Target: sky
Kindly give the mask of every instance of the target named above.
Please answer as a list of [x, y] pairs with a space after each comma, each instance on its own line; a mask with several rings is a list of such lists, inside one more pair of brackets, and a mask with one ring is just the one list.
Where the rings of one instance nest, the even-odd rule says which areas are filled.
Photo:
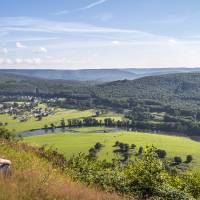
[[0, 68], [23, 68], [27, 69], [31, 68], [70, 69], [97, 68], [126, 68], [130, 67], [137, 68], [160, 67], [200, 67], [200, 0], [0, 0]]

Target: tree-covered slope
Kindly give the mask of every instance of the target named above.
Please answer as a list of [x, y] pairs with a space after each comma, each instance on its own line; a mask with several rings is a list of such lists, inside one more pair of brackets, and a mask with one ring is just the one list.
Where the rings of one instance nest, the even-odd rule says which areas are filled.
[[62, 93], [70, 95], [87, 95], [88, 91], [87, 87], [89, 83], [83, 82], [73, 81], [55, 80], [51, 80], [39, 78], [30, 77], [18, 75], [8, 74], [1, 74], [0, 72], [0, 94], [36, 94], [36, 92], [42, 94], [62, 94]]
[[186, 73], [182, 74], [169, 74], [165, 75], [153, 76], [144, 77], [139, 79], [131, 80], [125, 80], [112, 82], [100, 85], [96, 87], [96, 93], [100, 96], [111, 98], [128, 98], [132, 97], [142, 99], [168, 100], [172, 98], [175, 99], [187, 99], [185, 98], [192, 99], [196, 99], [200, 98], [200, 73]]
[[93, 86], [87, 82], [79, 81], [53, 80], [16, 75], [8, 74], [0, 74], [0, 92], [8, 91], [13, 92], [34, 92], [37, 87], [41, 93], [70, 93], [74, 93], [78, 94], [82, 93], [87, 94], [95, 94], [100, 97], [112, 98], [126, 98], [133, 97], [137, 98], [154, 99], [165, 99], [173, 97], [174, 98], [200, 98], [200, 73], [191, 73], [171, 74], [155, 76], [150, 76], [137, 79], [133, 80], [120, 80], [99, 85]]
[[103, 104], [106, 102], [100, 101], [103, 99], [109, 101], [129, 101], [130, 99], [135, 101], [146, 100], [151, 100], [155, 101], [159, 103], [163, 103], [167, 104], [172, 103], [181, 106], [186, 103], [190, 106], [193, 105], [197, 108], [199, 103], [200, 97], [200, 73], [181, 73], [179, 74], [171, 74], [155, 76], [150, 76], [137, 79], [133, 80], [121, 80], [97, 85], [86, 82], [75, 81], [57, 80], [52, 80], [37, 78], [16, 75], [6, 74], [0, 74], [0, 94], [17, 94], [48, 95], [52, 95], [58, 97], [71, 97], [79, 99], [83, 99], [87, 101], [91, 104], [97, 102]]

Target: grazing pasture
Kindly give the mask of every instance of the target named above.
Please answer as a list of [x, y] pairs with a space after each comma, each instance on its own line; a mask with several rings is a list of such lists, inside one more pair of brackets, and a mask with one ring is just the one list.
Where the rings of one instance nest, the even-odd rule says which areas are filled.
[[[65, 133], [47, 134], [45, 135], [28, 137], [24, 138], [24, 141], [34, 145], [39, 145], [39, 146], [47, 144], [49, 146], [56, 148], [61, 152], [68, 158], [74, 154], [77, 155], [79, 152], [88, 153], [88, 151], [95, 143], [99, 142], [103, 144], [104, 146], [98, 154], [100, 159], [105, 159], [110, 160], [114, 157], [113, 150], [115, 149], [113, 146], [115, 143], [117, 141], [130, 144], [136, 144], [136, 153], [140, 146], [154, 145], [155, 147], [166, 150], [168, 159], [171, 159], [175, 156], [181, 156], [183, 162], [190, 153], [194, 159], [191, 164], [194, 169], [200, 169], [200, 158], [199, 154], [200, 150], [200, 146], [199, 142], [194, 141], [188, 138], [164, 135], [144, 133], [135, 132], [103, 133], [95, 133], [96, 128], [90, 128], [95, 132], [93, 133], [85, 133], [86, 129], [84, 128], [82, 133], [80, 132], [79, 134]], [[89, 127], [86, 131], [90, 132]]]

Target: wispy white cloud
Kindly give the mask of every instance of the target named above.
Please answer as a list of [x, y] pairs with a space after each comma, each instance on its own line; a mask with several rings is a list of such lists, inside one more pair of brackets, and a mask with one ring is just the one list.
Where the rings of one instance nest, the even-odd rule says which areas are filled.
[[[51, 67], [65, 68], [66, 67], [83, 68], [92, 66], [107, 67], [113, 67], [122, 66], [126, 67], [135, 66], [163, 66], [163, 62], [167, 66], [171, 65], [176, 66], [184, 64], [188, 66], [193, 66], [198, 64], [200, 48], [200, 38], [196, 37], [196, 39], [184, 38], [161, 35], [138, 30], [108, 27], [101, 27], [87, 24], [72, 22], [66, 22], [47, 20], [37, 18], [19, 17], [0, 17], [0, 31], [8, 33], [5, 37], [0, 35], [0, 47], [9, 49], [9, 53], [0, 55], [0, 67], [8, 66], [15, 67], [35, 66], [39, 68], [44, 66]], [[52, 40], [46, 41], [45, 38], [52, 38]]]
[[95, 7], [108, 1], [109, 0], [99, 0], [97, 1], [92, 3], [84, 7], [80, 8], [80, 10], [85, 10]]
[[9, 38], [5, 38], [3, 39], [4, 43], [7, 42], [5, 43], [12, 42], [16, 42], [14, 41], [19, 40], [21, 42], [27, 42], [42, 41], [48, 41], [61, 39], [58, 37], [31, 37], [27, 36], [21, 37], [14, 36], [16, 37]]
[[33, 32], [54, 33], [141, 33], [145, 34], [145, 32], [134, 30], [117, 28], [103, 27], [96, 26], [88, 24], [72, 22], [63, 22], [47, 20], [35, 18], [23, 17], [0, 17], [0, 29], [9, 32], [19, 31], [24, 32]]
[[47, 51], [47, 48], [43, 47], [39, 47], [39, 48], [33, 50], [34, 53], [47, 53], [48, 49]]
[[[80, 36], [85, 36], [90, 33], [89, 37], [96, 37], [103, 38], [101, 37], [109, 38], [112, 40], [119, 40], [116, 38], [129, 39], [143, 39], [148, 40], [164, 38], [166, 36], [158, 35], [142, 31], [130, 29], [117, 28], [107, 27], [96, 26], [88, 24], [72, 22], [63, 22], [47, 20], [35, 18], [21, 17], [2, 17], [0, 20], [0, 29], [6, 31], [10, 33], [14, 33], [18, 32], [22, 34], [20, 35], [29, 34], [50, 34], [54, 36], [49, 37], [51, 39], [61, 39], [65, 33], [72, 33], [83, 34]], [[28, 38], [24, 37], [21, 41], [36, 40], [40, 40], [40, 38]], [[46, 39], [48, 40], [48, 37]]]
[[169, 39], [168, 42], [171, 44], [177, 44], [178, 43], [177, 40], [173, 39]]
[[111, 44], [118, 45], [121, 43], [119, 41], [115, 40], [111, 42], [113, 43]]
[[109, 0], [99, 0], [94, 2], [93, 2], [83, 7], [71, 10], [64, 10], [53, 13], [53, 15], [61, 15], [68, 14], [72, 12], [75, 12], [87, 10], [102, 4], [107, 2]]
[[13, 60], [10, 61], [14, 64], [23, 65], [40, 65], [41, 63], [41, 59], [39, 58], [17, 58]]
[[0, 56], [0, 65], [4, 66], [5, 67], [13, 66], [22, 67], [38, 67], [36, 66], [40, 67], [49, 68], [57, 66], [67, 67], [65, 66], [70, 65], [75, 65], [79, 66], [83, 64], [88, 64], [89, 62], [90, 61], [86, 59], [86, 60], [81, 59], [77, 60], [69, 59], [65, 57], [57, 58], [53, 58], [49, 57], [45, 59], [45, 58], [34, 57], [34, 58], [29, 57], [25, 58], [21, 58], [19, 57], [11, 59], [5, 58], [1, 58]]
[[0, 58], [0, 65], [10, 65], [14, 64], [12, 60], [7, 58]]
[[20, 42], [16, 42], [16, 48], [25, 48], [27, 47]]

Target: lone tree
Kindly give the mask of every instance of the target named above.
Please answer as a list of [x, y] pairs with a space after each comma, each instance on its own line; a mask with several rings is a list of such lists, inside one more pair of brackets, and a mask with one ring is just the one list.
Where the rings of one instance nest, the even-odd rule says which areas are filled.
[[136, 145], [135, 144], [131, 144], [131, 147], [129, 148], [134, 149], [136, 148]]
[[156, 149], [155, 151], [160, 159], [164, 159], [165, 158], [167, 154], [165, 150], [160, 149]]
[[88, 158], [94, 160], [98, 159], [97, 158], [97, 150], [93, 147], [89, 149], [89, 151]]
[[63, 118], [60, 123], [61, 127], [65, 127], [66, 123], [65, 125], [65, 122]]
[[54, 123], [51, 123], [50, 125], [53, 130], [55, 127]]
[[193, 158], [192, 155], [187, 155], [186, 158], [186, 163], [188, 163], [192, 162]]
[[139, 147], [138, 154], [138, 155], [142, 155], [143, 151], [143, 147]]
[[118, 141], [116, 141], [114, 146], [112, 147], [115, 147], [119, 146], [120, 142]]
[[173, 158], [175, 159], [174, 160], [175, 164], [177, 164], [177, 165], [182, 163], [182, 161], [181, 157], [177, 156]]
[[103, 146], [101, 143], [97, 142], [94, 146], [95, 150], [99, 151]]

